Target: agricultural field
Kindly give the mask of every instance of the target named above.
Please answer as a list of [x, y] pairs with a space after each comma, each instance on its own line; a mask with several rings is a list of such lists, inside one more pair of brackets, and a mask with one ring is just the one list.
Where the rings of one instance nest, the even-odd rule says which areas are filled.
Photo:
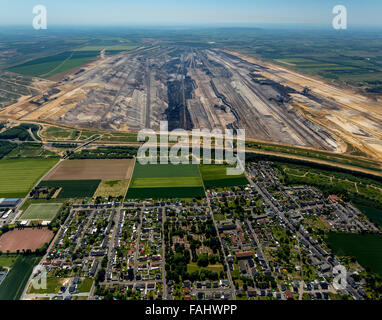
[[200, 165], [200, 170], [203, 180], [205, 188], [220, 188], [236, 186], [240, 186], [248, 184], [248, 180], [246, 179], [244, 174], [237, 176], [227, 176], [226, 170], [229, 166], [219, 165]]
[[352, 256], [365, 268], [370, 268], [371, 271], [382, 275], [382, 235], [368, 234], [363, 235], [359, 234], [333, 233], [329, 233], [326, 239], [326, 241], [337, 256]]
[[40, 182], [39, 187], [54, 187], [63, 188], [60, 192], [57, 197], [58, 199], [81, 198], [92, 197], [100, 184], [101, 180], [53, 180], [45, 181], [47, 180]]
[[77, 52], [83, 52], [83, 51], [87, 52], [94, 51], [98, 52], [104, 49], [105, 49], [106, 53], [109, 54], [115, 53], [123, 51], [128, 51], [136, 49], [138, 46], [136, 45], [122, 44], [120, 45], [93, 45], [85, 46], [81, 48], [74, 50]]
[[368, 217], [371, 221], [380, 226], [382, 226], [382, 210], [367, 206], [360, 205], [356, 205], [357, 208]]
[[48, 181], [53, 180], [91, 180], [95, 179], [106, 180], [117, 180], [128, 179], [131, 177], [134, 165], [134, 160], [132, 159], [101, 160], [95, 159], [90, 159], [88, 160], [70, 160], [64, 161], [52, 171], [49, 174], [44, 180]]
[[22, 215], [19, 220], [33, 220], [52, 221], [57, 215], [59, 211], [62, 206], [62, 203], [42, 203], [40, 204], [31, 204], [28, 208]]
[[[248, 33], [238, 34], [234, 40], [225, 41], [220, 44], [225, 47], [229, 46], [234, 50], [250, 56], [260, 57], [265, 60], [272, 61], [283, 67], [321, 78], [342, 85], [344, 84], [359, 88], [368, 93], [381, 93], [381, 78], [382, 70], [380, 62], [381, 39], [378, 33], [368, 33], [360, 31], [354, 32], [349, 37], [345, 37], [324, 31], [313, 31], [309, 33], [309, 40], [303, 30], [299, 32], [288, 30], [281, 32], [270, 32], [265, 33], [261, 30], [249, 31], [255, 42], [251, 41]], [[244, 40], [247, 44], [243, 45]]]
[[25, 197], [41, 177], [51, 168], [57, 163], [58, 159], [51, 158], [47, 159], [28, 159], [6, 160], [7, 159], [0, 160], [0, 197], [9, 198]]
[[132, 180], [126, 197], [131, 199], [154, 198], [184, 198], [203, 197], [204, 195], [203, 184], [198, 169], [197, 165], [174, 165], [170, 164], [164, 165], [160, 164], [154, 165], [143, 165], [136, 163]]
[[37, 77], [48, 78], [63, 72], [77, 67], [87, 63], [99, 56], [99, 52], [95, 51], [69, 51], [50, 56], [29, 61], [19, 65], [9, 68], [8, 71], [25, 75]]
[[94, 197], [108, 197], [110, 196], [115, 197], [124, 196], [126, 193], [127, 189], [129, 185], [129, 179], [125, 179], [123, 180], [103, 180], [99, 185], [94, 195]]
[[37, 265], [41, 257], [32, 255], [24, 256], [19, 255], [16, 259], [12, 264], [12, 268], [0, 286], [0, 300], [16, 300], [20, 299], [23, 290], [27, 283], [29, 277], [32, 272], [35, 265]]

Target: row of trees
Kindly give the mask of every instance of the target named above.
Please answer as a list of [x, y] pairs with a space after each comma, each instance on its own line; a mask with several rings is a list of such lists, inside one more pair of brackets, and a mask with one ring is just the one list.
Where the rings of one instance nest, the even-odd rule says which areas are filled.
[[78, 153], [70, 153], [70, 159], [130, 159], [137, 155], [138, 147], [101, 147], [94, 150], [83, 150]]
[[9, 129], [4, 132], [0, 133], [0, 139], [17, 139], [21, 141], [34, 141], [34, 140], [28, 131], [30, 128], [35, 138], [39, 140], [37, 133], [39, 129], [39, 125], [29, 124], [20, 124], [20, 125]]

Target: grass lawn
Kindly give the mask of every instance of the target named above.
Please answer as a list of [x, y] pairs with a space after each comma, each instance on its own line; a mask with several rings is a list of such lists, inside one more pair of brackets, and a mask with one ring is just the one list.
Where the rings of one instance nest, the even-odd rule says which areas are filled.
[[219, 273], [224, 270], [223, 266], [219, 264], [217, 265], [210, 265], [206, 267], [200, 267], [195, 263], [193, 262], [187, 265], [187, 272], [190, 273], [197, 271], [206, 270], [212, 271], [218, 273]]
[[43, 175], [58, 162], [58, 159], [19, 159], [15, 160], [0, 160], [0, 197], [4, 198], [25, 197]]
[[93, 284], [94, 280], [90, 278], [85, 278], [79, 285], [78, 289], [79, 293], [85, 293], [90, 292], [91, 288]]
[[20, 220], [42, 220], [51, 221], [55, 218], [59, 211], [62, 206], [62, 203], [47, 203], [43, 204], [31, 204], [28, 209], [24, 212], [20, 218]]
[[75, 139], [76, 137], [76, 132], [77, 130], [67, 128], [55, 127], [48, 127], [42, 134], [48, 138], [49, 139]]
[[363, 267], [368, 268], [372, 271], [382, 276], [382, 235], [372, 234], [365, 234], [365, 235], [345, 233], [334, 233], [332, 232], [327, 235], [326, 241], [333, 250], [336, 255], [343, 256], [353, 256]]
[[215, 220], [219, 222], [222, 221], [226, 220], [225, 215], [223, 214], [214, 214], [214, 216]]
[[36, 289], [31, 286], [28, 289], [28, 293], [35, 294], [57, 294], [59, 291], [62, 285], [62, 278], [48, 278], [47, 281], [47, 288], [45, 289]]

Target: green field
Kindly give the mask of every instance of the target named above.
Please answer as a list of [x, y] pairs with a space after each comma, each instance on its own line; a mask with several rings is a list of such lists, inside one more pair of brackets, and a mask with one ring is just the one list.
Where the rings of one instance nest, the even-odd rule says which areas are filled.
[[58, 159], [51, 158], [49, 159], [34, 159], [0, 160], [0, 197], [5, 198], [10, 198], [25, 197], [43, 175], [58, 162]]
[[100, 184], [101, 180], [62, 180], [64, 181], [57, 180], [52, 181], [43, 181], [38, 185], [41, 187], [61, 187], [62, 189], [58, 195], [57, 199], [75, 198], [79, 198], [92, 197]]
[[20, 218], [20, 220], [38, 220], [51, 221], [55, 218], [59, 211], [62, 206], [62, 203], [48, 203], [44, 204], [31, 204], [28, 209], [24, 212]]
[[138, 178], [134, 180], [133, 181], [131, 185], [132, 188], [144, 188], [149, 187], [153, 188], [154, 187], [159, 188], [171, 186], [174, 187], [199, 187], [201, 186], [201, 182], [200, 177], [182, 177], [178, 179], [174, 179], [173, 177], [169, 178]]
[[178, 198], [186, 198], [203, 197], [204, 193], [203, 184], [198, 169], [197, 165], [174, 165], [170, 164], [142, 165], [137, 162], [135, 166], [132, 181], [126, 196], [130, 199], [138, 199], [153, 198], [157, 199]]
[[171, 177], [175, 178], [184, 177], [198, 177], [200, 176], [197, 165], [190, 164], [184, 165], [163, 164], [159, 164], [151, 165], [153, 164], [142, 165], [138, 162], [137, 162], [134, 169], [133, 178], [166, 178]]
[[133, 45], [125, 45], [122, 44], [118, 45], [93, 45], [85, 46], [81, 48], [74, 50], [78, 52], [85, 51], [96, 51], [98, 52], [104, 49], [106, 50], [106, 54], [109, 52], [125, 51], [129, 51], [137, 48], [139, 46]]
[[236, 176], [227, 176], [226, 170], [229, 166], [221, 165], [200, 165], [200, 170], [203, 180], [205, 188], [220, 188], [236, 186], [240, 186], [248, 184], [248, 180], [246, 178], [244, 174]]
[[35, 265], [37, 265], [41, 257], [31, 256], [19, 256], [14, 263], [13, 267], [4, 280], [0, 286], [0, 300], [18, 300], [22, 294], [23, 290], [27, 283], [29, 277], [32, 272]]
[[196, 198], [205, 196], [204, 189], [201, 187], [185, 187], [175, 188], [169, 187], [165, 188], [129, 188], [127, 193], [126, 198], [131, 199], [147, 199], [151, 198], [156, 199], [161, 199], [182, 198]]
[[368, 268], [372, 271], [382, 276], [382, 235], [371, 234], [359, 235], [361, 234], [338, 233], [329, 233], [326, 239], [326, 241], [337, 256], [353, 256], [363, 267]]
[[19, 65], [12, 67], [8, 69], [9, 71], [25, 75], [32, 76], [48, 78], [54, 75], [71, 69], [82, 65], [87, 63], [98, 56], [100, 52], [89, 50], [91, 51], [69, 51], [54, 55], [50, 56], [29, 61]]

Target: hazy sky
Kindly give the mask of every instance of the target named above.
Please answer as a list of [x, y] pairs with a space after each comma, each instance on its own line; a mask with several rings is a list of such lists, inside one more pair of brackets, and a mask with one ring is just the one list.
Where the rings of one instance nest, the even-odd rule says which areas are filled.
[[46, 5], [48, 12], [48, 25], [154, 25], [195, 24], [225, 24], [230, 25], [242, 23], [246, 24], [251, 23], [255, 24], [270, 23], [294, 23], [330, 25], [333, 18], [332, 10], [334, 6], [339, 4], [347, 6], [349, 25], [382, 25], [382, 0], [133, 0], [0, 0], [0, 25], [32, 25], [32, 8], [36, 5], [41, 4]]

